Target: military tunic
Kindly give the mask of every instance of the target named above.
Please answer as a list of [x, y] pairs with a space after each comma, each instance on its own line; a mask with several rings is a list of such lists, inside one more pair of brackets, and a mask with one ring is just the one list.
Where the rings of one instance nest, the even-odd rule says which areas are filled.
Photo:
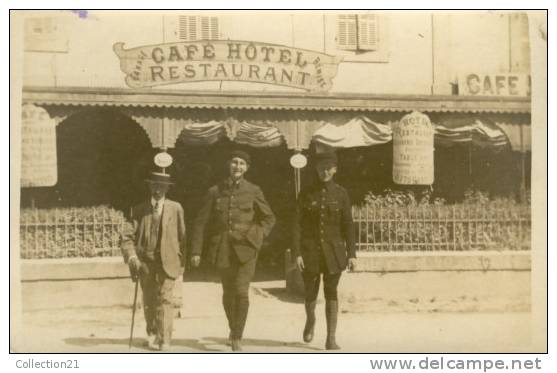
[[304, 261], [304, 272], [315, 274], [322, 273], [334, 274], [342, 272], [347, 267], [347, 258], [355, 258], [355, 242], [350, 200], [347, 192], [344, 188], [331, 181], [324, 183], [320, 182], [300, 194], [297, 205], [293, 234], [293, 253], [296, 257], [301, 255]]
[[219, 268], [225, 268], [230, 266], [230, 255], [234, 253], [241, 264], [255, 258], [263, 243], [263, 239], [269, 234], [275, 222], [275, 217], [260, 188], [244, 179], [234, 184], [229, 178], [219, 184], [210, 188], [194, 223], [191, 255], [200, 255], [203, 248], [204, 236], [208, 238], [207, 248], [209, 261]]

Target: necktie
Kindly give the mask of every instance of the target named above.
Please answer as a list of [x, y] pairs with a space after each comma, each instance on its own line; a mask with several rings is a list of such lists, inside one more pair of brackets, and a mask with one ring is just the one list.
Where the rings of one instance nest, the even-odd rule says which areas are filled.
[[154, 212], [155, 215], [158, 216], [160, 215], [160, 211], [159, 207], [160, 205], [160, 201], [155, 201]]

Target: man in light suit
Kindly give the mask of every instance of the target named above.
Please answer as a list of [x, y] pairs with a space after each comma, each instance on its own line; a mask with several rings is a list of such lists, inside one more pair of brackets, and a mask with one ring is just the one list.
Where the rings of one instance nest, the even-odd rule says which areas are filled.
[[147, 182], [151, 192], [151, 198], [133, 208], [132, 217], [133, 228], [125, 232], [122, 239], [122, 248], [125, 262], [129, 265], [132, 278], [139, 279], [143, 294], [144, 313], [146, 322], [147, 336], [146, 346], [152, 349], [164, 351], [169, 350], [172, 334], [174, 313], [173, 304], [173, 291], [176, 279], [180, 279], [183, 273], [185, 253], [186, 234], [183, 209], [180, 203], [164, 198], [172, 182], [169, 174], [153, 172]]
[[229, 324], [232, 351], [242, 351], [241, 342], [249, 308], [249, 285], [255, 272], [257, 256], [265, 238], [270, 232], [275, 222], [275, 217], [260, 188], [244, 179], [244, 175], [251, 163], [250, 155], [242, 151], [235, 151], [230, 154], [228, 162], [229, 177], [209, 189], [194, 224], [191, 253], [193, 267], [198, 266], [206, 237], [207, 239], [208, 260], [219, 269], [223, 290], [222, 302]]

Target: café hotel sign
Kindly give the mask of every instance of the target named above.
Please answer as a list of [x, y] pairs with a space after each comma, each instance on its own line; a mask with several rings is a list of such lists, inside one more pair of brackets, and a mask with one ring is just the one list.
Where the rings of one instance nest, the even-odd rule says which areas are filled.
[[203, 81], [238, 81], [262, 83], [292, 87], [312, 91], [329, 91], [342, 58], [313, 51], [288, 47], [280, 45], [246, 41], [214, 40], [203, 41], [169, 43], [125, 49], [123, 43], [117, 43], [112, 47], [120, 60], [120, 68], [126, 75], [126, 82], [129, 87], [134, 88], [150, 87], [162, 85]]
[[470, 96], [486, 96], [529, 97], [531, 94], [531, 79], [529, 75], [525, 74], [499, 73], [493, 73], [489, 74], [472, 72], [458, 76], [459, 95]]

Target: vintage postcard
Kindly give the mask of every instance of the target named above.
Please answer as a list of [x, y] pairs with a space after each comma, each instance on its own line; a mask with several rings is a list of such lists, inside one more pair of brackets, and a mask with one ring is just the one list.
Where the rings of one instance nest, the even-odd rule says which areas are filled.
[[547, 352], [547, 11], [340, 10], [336, 11], [142, 11], [125, 10], [11, 11], [11, 143], [10, 350], [23, 353], [335, 353], [433, 353]]

